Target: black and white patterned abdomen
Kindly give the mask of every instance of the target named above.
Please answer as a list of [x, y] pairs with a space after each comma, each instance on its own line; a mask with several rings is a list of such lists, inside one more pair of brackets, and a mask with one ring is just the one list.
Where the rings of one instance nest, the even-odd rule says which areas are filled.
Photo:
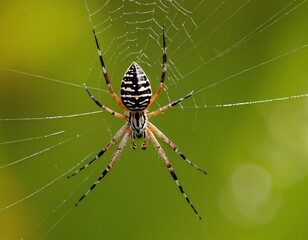
[[133, 62], [126, 72], [122, 80], [121, 85], [121, 100], [123, 104], [128, 110], [133, 111], [141, 111], [145, 109], [149, 104], [151, 100], [152, 93], [150, 83], [147, 77], [144, 72], [141, 68], [137, 63]]

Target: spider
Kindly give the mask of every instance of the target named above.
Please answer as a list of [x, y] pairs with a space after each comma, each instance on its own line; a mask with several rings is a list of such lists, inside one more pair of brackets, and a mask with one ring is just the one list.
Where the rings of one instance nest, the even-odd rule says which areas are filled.
[[201, 217], [185, 193], [177, 177], [173, 168], [164, 151], [158, 141], [156, 136], [162, 140], [185, 161], [192, 166], [207, 175], [207, 173], [189, 160], [181, 153], [177, 146], [147, 119], [158, 115], [189, 97], [192, 96], [193, 92], [158, 109], [150, 112], [148, 110], [156, 100], [160, 93], [164, 85], [164, 81], [166, 73], [167, 65], [166, 45], [165, 36], [165, 31], [163, 26], [162, 31], [163, 43], [162, 68], [161, 79], [158, 87], [153, 96], [149, 80], [140, 66], [134, 61], [127, 70], [121, 82], [121, 99], [116, 95], [110, 82], [109, 77], [103, 59], [102, 54], [94, 28], [93, 33], [104, 77], [108, 88], [111, 95], [118, 105], [124, 110], [126, 114], [122, 114], [114, 111], [95, 99], [85, 84], [84, 87], [91, 99], [101, 108], [108, 113], [116, 117], [125, 121], [125, 123], [99, 153], [92, 160], [68, 177], [69, 178], [75, 175], [82, 170], [86, 168], [106, 152], [122, 137], [117, 149], [114, 153], [110, 161], [97, 180], [89, 189], [78, 201], [75, 205], [76, 206], [89, 194], [106, 175], [113, 166], [129, 139], [133, 149], [136, 149], [135, 138], [144, 139], [141, 149], [145, 150], [148, 145], [148, 139], [152, 142], [162, 160], [168, 169], [173, 179], [177, 185], [181, 193], [201, 221]]

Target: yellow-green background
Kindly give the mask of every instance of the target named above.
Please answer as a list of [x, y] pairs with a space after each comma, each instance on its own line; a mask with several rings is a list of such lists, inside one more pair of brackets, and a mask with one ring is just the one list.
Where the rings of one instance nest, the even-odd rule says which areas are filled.
[[[204, 176], [185, 163], [171, 150], [165, 147], [167, 153], [186, 192], [204, 219], [205, 231], [185, 201], [152, 147], [146, 151], [134, 150], [126, 147], [115, 167], [98, 187], [76, 209], [73, 205], [97, 178], [109, 159], [115, 147], [90, 168], [69, 180], [64, 177], [43, 191], [10, 208], [0, 211], [0, 239], [127, 239], [306, 239], [308, 235], [306, 220], [308, 212], [307, 202], [308, 166], [308, 119], [307, 98], [227, 108], [176, 108], [152, 121], [174, 141], [188, 158], [209, 172], [208, 176]], [[307, 92], [307, 47], [308, 34], [307, 27], [307, 3], [303, 3], [295, 10], [235, 50], [210, 64], [204, 65], [189, 56], [179, 66], [183, 73], [189, 73], [195, 62], [202, 68], [174, 84], [168, 84], [169, 97], [175, 99], [192, 90], [198, 90], [234, 74], [300, 47], [298, 51], [230, 79], [214, 87], [195, 95], [195, 102], [189, 98], [183, 106], [224, 104], [290, 96]], [[89, 70], [97, 56], [87, 12], [82, 1], [16, 1], [1, 1], [0, 16], [0, 66], [81, 85], [85, 82], [92, 86], [106, 89], [100, 77]], [[76, 135], [86, 133], [71, 141], [20, 163], [0, 170], [0, 209], [32, 193], [68, 170], [88, 154], [98, 152], [123, 123], [103, 113], [89, 116], [55, 120], [25, 121], [0, 121], [0, 142], [44, 135], [65, 129], [63, 134], [46, 139], [5, 145], [0, 145], [0, 161], [1, 165], [21, 159]], [[0, 69], [0, 118], [39, 117], [65, 115], [98, 110], [83, 89], [7, 70]], [[207, 52], [221, 51], [254, 30], [291, 1], [252, 1], [238, 17], [224, 26], [210, 39], [199, 47], [201, 56], [209, 60]], [[214, 20], [208, 22], [209, 30], [226, 20], [240, 5], [235, 1], [230, 1], [223, 11], [216, 14]], [[120, 78], [132, 60], [128, 59], [117, 66], [120, 71], [113, 71], [115, 89], [119, 90]], [[103, 92], [93, 91], [104, 104], [120, 111], [109, 95]], [[160, 73], [149, 69], [148, 73], [154, 87]], [[208, 13], [204, 4], [204, 16], [199, 12], [195, 16], [201, 23]], [[111, 34], [122, 30], [115, 27], [103, 34]], [[164, 92], [159, 104], [164, 104], [168, 98]], [[205, 38], [199, 31], [196, 40]], [[87, 176], [87, 181], [76, 189]], [[100, 39], [105, 49], [102, 33]], [[177, 61], [178, 54], [171, 57]], [[174, 50], [170, 44], [168, 51]], [[157, 54], [156, 49], [148, 49]], [[209, 2], [209, 7], [216, 4]]]

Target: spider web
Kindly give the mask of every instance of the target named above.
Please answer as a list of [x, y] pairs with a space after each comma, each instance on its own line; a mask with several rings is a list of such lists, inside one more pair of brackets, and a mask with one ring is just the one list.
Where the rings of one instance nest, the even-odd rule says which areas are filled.
[[[56, 5], [48, 12], [45, 6], [35, 3], [34, 14], [54, 12], [59, 14], [47, 15], [39, 30], [50, 40], [45, 42], [26, 45], [30, 52], [23, 52], [18, 43], [11, 45], [12, 52], [4, 48], [9, 43], [3, 40], [3, 52], [7, 58], [0, 62], [2, 76], [1, 125], [3, 133], [1, 137], [1, 189], [6, 193], [0, 204], [0, 216], [8, 224], [2, 226], [3, 238], [12, 239], [20, 238], [39, 239], [43, 236], [49, 239], [73, 237], [77, 239], [104, 237], [109, 238], [123, 238], [118, 228], [129, 238], [139, 239], [168, 237], [181, 239], [195, 234], [196, 239], [204, 239], [204, 234], [168, 176], [159, 160], [145, 161], [156, 157], [153, 148], [145, 152], [125, 150], [120, 162], [104, 182], [76, 210], [73, 205], [95, 180], [109, 159], [112, 153], [107, 154], [92, 169], [69, 180], [64, 177], [91, 159], [123, 124], [100, 113], [83, 91], [82, 86], [83, 81], [103, 103], [119, 111], [110, 97], [105, 85], [90, 28], [95, 28], [112, 85], [118, 93], [120, 80], [133, 60], [139, 63], [151, 81], [152, 89], [156, 88], [160, 79], [162, 58], [162, 27], [165, 27], [167, 47], [168, 66], [164, 89], [153, 108], [158, 108], [194, 90], [194, 95], [179, 106], [153, 121], [165, 134], [171, 138], [190, 159], [211, 173], [209, 177], [204, 178], [176, 159], [176, 154], [166, 149], [168, 156], [178, 172], [182, 185], [202, 216], [205, 212], [210, 235], [214, 238], [224, 238], [223, 234], [216, 230], [215, 214], [219, 213], [219, 219], [225, 219], [240, 226], [235, 230], [239, 232], [246, 223], [257, 226], [271, 221], [281, 205], [283, 193], [307, 176], [307, 105], [307, 31], [305, 27], [307, 1], [281, 1], [270, 4], [266, 1], [131, 1], [85, 1], [85, 6], [73, 4]], [[53, 36], [50, 26], [62, 24], [64, 29], [57, 32], [58, 42]], [[23, 7], [7, 4], [16, 15]], [[170, 225], [176, 228], [182, 227], [180, 233], [161, 227]], [[133, 217], [134, 222], [144, 230], [126, 225]], [[35, 59], [33, 66], [25, 67], [27, 59]], [[80, 11], [81, 20], [76, 21], [73, 11]], [[22, 34], [23, 30], [12, 23], [15, 31]], [[215, 206], [215, 213], [210, 212], [211, 206]], [[41, 46], [43, 54], [36, 53]], [[289, 170], [297, 173], [287, 176]], [[157, 211], [156, 217], [149, 206]], [[45, 37], [35, 36], [43, 42]], [[187, 222], [182, 216], [193, 219]], [[47, 17], [57, 21], [52, 24]], [[9, 34], [7, 22], [4, 29]], [[112, 206], [112, 210], [105, 210], [107, 206]], [[63, 24], [71, 21], [68, 28]], [[44, 60], [49, 54], [51, 60]], [[174, 215], [180, 219], [174, 222]], [[248, 195], [257, 196], [252, 200]], [[154, 233], [152, 228], [161, 230]], [[13, 232], [6, 229], [19, 229]]]

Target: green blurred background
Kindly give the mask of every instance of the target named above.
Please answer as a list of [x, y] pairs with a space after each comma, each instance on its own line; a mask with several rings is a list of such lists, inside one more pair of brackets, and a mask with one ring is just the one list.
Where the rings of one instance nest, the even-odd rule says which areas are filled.
[[[308, 169], [308, 111], [306, 98], [292, 99], [259, 104], [220, 108], [202, 106], [270, 99], [307, 93], [308, 55], [306, 45], [308, 41], [307, 18], [307, 3], [299, 1], [252, 1], [245, 5], [245, 1], [229, 1], [219, 11], [213, 12], [220, 5], [213, 1], [199, 6], [192, 16], [197, 23], [201, 23], [211, 12], [215, 14], [198, 30], [192, 30], [191, 40], [197, 42], [204, 40], [197, 48], [185, 57], [181, 58], [194, 45], [190, 42], [180, 51], [175, 51], [179, 43], [188, 39], [183, 34], [172, 40], [172, 27], [167, 39], [169, 58], [182, 73], [182, 77], [173, 78], [175, 69], [172, 65], [166, 79], [167, 88], [159, 100], [160, 106], [193, 90], [199, 93], [184, 103], [182, 108], [175, 108], [151, 121], [173, 140], [189, 159], [207, 171], [209, 176], [204, 176], [184, 162], [172, 150], [164, 147], [187, 194], [204, 219], [205, 229], [182, 197], [161, 160], [151, 146], [146, 151], [132, 150], [127, 146], [114, 168], [97, 188], [75, 209], [74, 204], [97, 178], [114, 151], [115, 147], [88, 169], [69, 180], [63, 177], [33, 196], [11, 207], [6, 207], [36, 191], [74, 166], [90, 153], [92, 158], [124, 123], [104, 113], [65, 119], [28, 121], [0, 121], [0, 143], [8, 141], [40, 136], [64, 130], [63, 134], [43, 139], [0, 145], [0, 166], [28, 157], [45, 149], [50, 149], [9, 167], [0, 168], [0, 239], [228, 239], [308, 239], [306, 217], [308, 213], [307, 199]], [[88, 97], [83, 88], [33, 76], [32, 74], [79, 85], [85, 82], [90, 86], [106, 89], [100, 73], [96, 50], [86, 9], [82, 1], [1, 1], [0, 16], [0, 119], [30, 117], [60, 116], [99, 110]], [[296, 8], [245, 43], [219, 58], [204, 65], [199, 56], [206, 62], [255, 30], [289, 4], [293, 4], [288, 9]], [[118, 93], [121, 78], [135, 55], [111, 62], [113, 46], [106, 56], [114, 87]], [[154, 88], [159, 79], [161, 50], [154, 40], [146, 53], [153, 62], [153, 67], [143, 66]], [[113, 27], [98, 35], [102, 48], [107, 49], [112, 40], [126, 31], [117, 21]], [[106, 105], [120, 111], [112, 99], [105, 91], [92, 91]], [[138, 44], [143, 45], [149, 39], [148, 35], [138, 36]], [[242, 6], [246, 6], [234, 17], [227, 19]], [[225, 79], [221, 83], [202, 91], [197, 91]], [[190, 2], [184, 1], [180, 5], [189, 9]], [[145, 17], [136, 13], [132, 18], [138, 20]], [[278, 57], [295, 49], [299, 50], [282, 57]], [[278, 59], [267, 64], [262, 64], [277, 57]], [[100, 21], [106, 19], [102, 11]], [[170, 16], [181, 17], [170, 11]], [[174, 23], [183, 21], [174, 17]], [[133, 49], [135, 43], [126, 43]], [[191, 1], [193, 6], [197, 6], [198, 2]], [[15, 71], [21, 71], [29, 74], [21, 74]], [[201, 67], [196, 71], [191, 71], [196, 67]], [[250, 71], [242, 72], [252, 67]]]

